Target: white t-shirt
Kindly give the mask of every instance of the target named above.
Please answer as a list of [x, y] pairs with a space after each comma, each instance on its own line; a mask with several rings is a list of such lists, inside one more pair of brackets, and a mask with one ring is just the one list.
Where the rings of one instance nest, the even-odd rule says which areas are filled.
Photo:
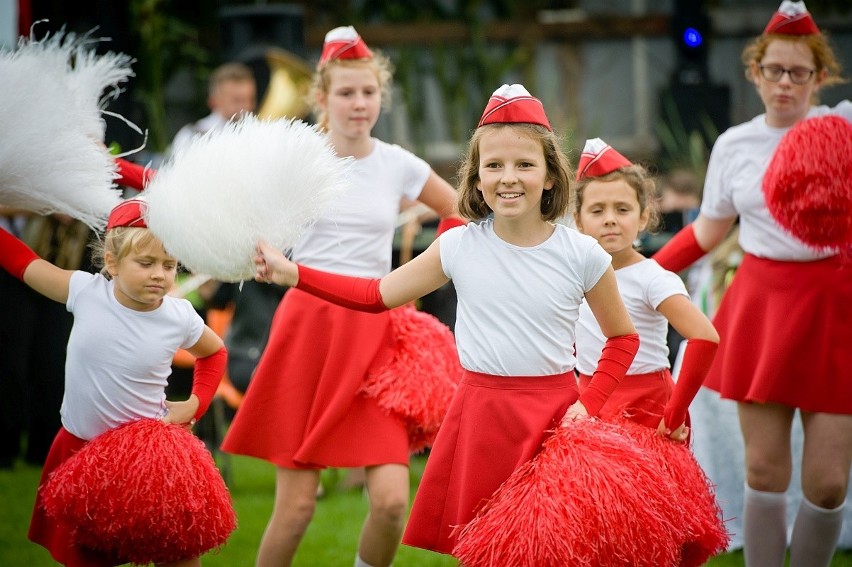
[[[701, 211], [704, 216], [710, 219], [720, 219], [740, 215], [740, 229], [739, 242], [744, 251], [758, 257], [783, 261], [807, 261], [832, 256], [833, 252], [818, 252], [790, 234], [775, 221], [766, 206], [762, 188], [763, 176], [780, 141], [789, 128], [772, 128], [766, 124], [764, 113], [750, 121], [730, 128], [717, 139], [712, 151], [706, 176]], [[836, 114], [852, 121], [852, 103], [844, 101], [835, 107], [817, 106], [810, 109], [808, 117]]]
[[[669, 367], [667, 339], [668, 320], [656, 310], [663, 301], [675, 295], [688, 295], [685, 285], [678, 275], [662, 268], [654, 260], [646, 259], [640, 262], [615, 271], [620, 294], [640, 338], [639, 349], [629, 369], [627, 374], [645, 374]], [[577, 368], [580, 373], [591, 376], [595, 371], [606, 340], [588, 304], [583, 301], [577, 325], [576, 347], [578, 360]]]
[[610, 265], [611, 258], [594, 239], [560, 224], [549, 239], [535, 247], [519, 247], [501, 240], [494, 232], [492, 219], [449, 230], [440, 237], [440, 251], [443, 270], [453, 281], [458, 297], [458, 305], [455, 332], [461, 366], [471, 371], [503, 376], [535, 376], [560, 374], [573, 370], [576, 361], [573, 352], [575, 326], [579, 307], [586, 292], [594, 287]]
[[71, 276], [66, 309], [75, 316], [67, 347], [65, 391], [60, 412], [63, 426], [75, 436], [87, 440], [133, 419], [158, 417], [164, 408], [165, 390], [174, 355], [178, 348], [191, 348], [200, 338], [205, 324], [188, 300], [167, 296], [156, 310], [145, 312], [130, 309], [120, 304], [114, 294], [114, 282], [102, 276], [79, 271]]
[[177, 153], [187, 146], [195, 137], [203, 135], [209, 132], [220, 128], [229, 122], [217, 112], [212, 113], [196, 122], [188, 124], [182, 127], [176, 134], [169, 149], [169, 154], [173, 155]]
[[356, 160], [352, 172], [352, 183], [349, 191], [338, 198], [329, 211], [305, 232], [293, 250], [293, 260], [313, 268], [346, 275], [375, 278], [384, 276], [391, 271], [393, 236], [402, 197], [414, 200], [418, 198], [432, 171], [428, 163], [401, 147], [374, 138], [373, 151], [366, 157]]

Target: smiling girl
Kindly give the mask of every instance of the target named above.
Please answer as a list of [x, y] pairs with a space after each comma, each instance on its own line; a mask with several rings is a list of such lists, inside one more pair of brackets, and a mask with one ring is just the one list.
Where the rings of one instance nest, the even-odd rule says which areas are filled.
[[[294, 263], [266, 244], [259, 244], [257, 279], [285, 284], [363, 311], [382, 312], [425, 295], [452, 279], [458, 294], [456, 338], [464, 375], [434, 444], [413, 507], [403, 541], [408, 545], [451, 554], [457, 538], [457, 527], [470, 521], [481, 506], [515, 469], [535, 456], [550, 431], [562, 422], [597, 413], [620, 380], [637, 350], [638, 338], [618, 293], [610, 258], [593, 239], [554, 222], [566, 213], [571, 197], [571, 169], [540, 103], [520, 85], [504, 85], [493, 94], [470, 141], [460, 173], [459, 210], [468, 218], [487, 219], [445, 232], [423, 253], [381, 279], [342, 277]], [[585, 299], [591, 307], [607, 340], [591, 383], [581, 396], [574, 377], [574, 328], [580, 304]]]

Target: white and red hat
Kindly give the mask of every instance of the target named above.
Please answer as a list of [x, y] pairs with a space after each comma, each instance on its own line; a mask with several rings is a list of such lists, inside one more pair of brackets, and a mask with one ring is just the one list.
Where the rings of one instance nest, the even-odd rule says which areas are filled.
[[367, 46], [353, 26], [342, 26], [333, 29], [326, 34], [322, 53], [318, 65], [322, 65], [331, 60], [340, 59], [368, 59], [372, 57], [372, 52]]
[[631, 166], [632, 162], [614, 149], [600, 138], [587, 139], [581, 155], [577, 170], [576, 179], [580, 180], [587, 177], [598, 177], [612, 172], [622, 168]]
[[109, 216], [106, 229], [107, 231], [114, 228], [121, 227], [130, 227], [147, 228], [147, 224], [144, 218], [144, 214], [148, 203], [142, 197], [134, 197], [123, 201], [114, 207]]
[[772, 17], [764, 30], [763, 34], [804, 35], [820, 34], [820, 31], [807, 9], [803, 1], [796, 1], [784, 0], [778, 9]]
[[548, 129], [552, 130], [540, 100], [534, 97], [520, 84], [504, 84], [493, 93], [490, 98], [479, 122], [478, 127], [493, 123], [529, 123], [541, 125]]

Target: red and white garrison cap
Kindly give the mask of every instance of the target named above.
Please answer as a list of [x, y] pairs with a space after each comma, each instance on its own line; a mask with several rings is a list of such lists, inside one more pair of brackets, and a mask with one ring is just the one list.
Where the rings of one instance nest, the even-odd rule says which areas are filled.
[[477, 127], [495, 123], [529, 123], [541, 125], [548, 129], [552, 130], [540, 100], [534, 97], [520, 84], [505, 84], [492, 93]]
[[333, 29], [326, 34], [322, 53], [319, 62], [320, 66], [331, 60], [340, 59], [352, 59], [371, 58], [373, 54], [357, 32], [353, 26], [342, 26]]
[[784, 0], [778, 9], [772, 17], [764, 30], [763, 34], [806, 35], [819, 34], [820, 31], [807, 9], [803, 1], [796, 1]]
[[587, 177], [598, 177], [632, 165], [630, 161], [600, 138], [587, 139], [581, 155], [577, 170], [576, 179], [580, 180]]
[[123, 201], [114, 207], [111, 212], [108, 219], [106, 230], [118, 227], [129, 227], [148, 228], [144, 218], [144, 214], [148, 203], [142, 197], [134, 197]]

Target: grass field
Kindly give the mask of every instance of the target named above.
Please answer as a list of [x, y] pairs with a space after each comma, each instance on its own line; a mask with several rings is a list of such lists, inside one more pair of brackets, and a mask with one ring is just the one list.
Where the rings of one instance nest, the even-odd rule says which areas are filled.
[[[225, 547], [217, 553], [208, 554], [203, 560], [205, 567], [253, 567], [257, 546], [271, 510], [274, 487], [274, 470], [269, 464], [252, 459], [232, 457], [231, 466], [233, 477], [231, 489], [239, 525]], [[324, 481], [328, 486], [328, 495], [320, 500], [315, 518], [308, 531], [294, 563], [295, 567], [351, 567], [353, 561], [360, 525], [366, 513], [367, 503], [361, 491], [340, 491], [336, 489], [334, 471], [324, 474]], [[25, 538], [40, 469], [19, 463], [13, 470], [0, 470], [0, 500], [2, 507], [0, 518], [0, 567], [46, 567], [56, 565], [45, 550]], [[395, 567], [450, 567], [458, 564], [450, 557], [402, 546], [394, 563]], [[741, 553], [733, 553], [708, 562], [709, 567], [734, 567], [743, 565]], [[417, 486], [425, 459], [419, 456], [412, 461], [412, 489]], [[852, 553], [843, 553], [832, 562], [832, 567], [852, 567]]]

